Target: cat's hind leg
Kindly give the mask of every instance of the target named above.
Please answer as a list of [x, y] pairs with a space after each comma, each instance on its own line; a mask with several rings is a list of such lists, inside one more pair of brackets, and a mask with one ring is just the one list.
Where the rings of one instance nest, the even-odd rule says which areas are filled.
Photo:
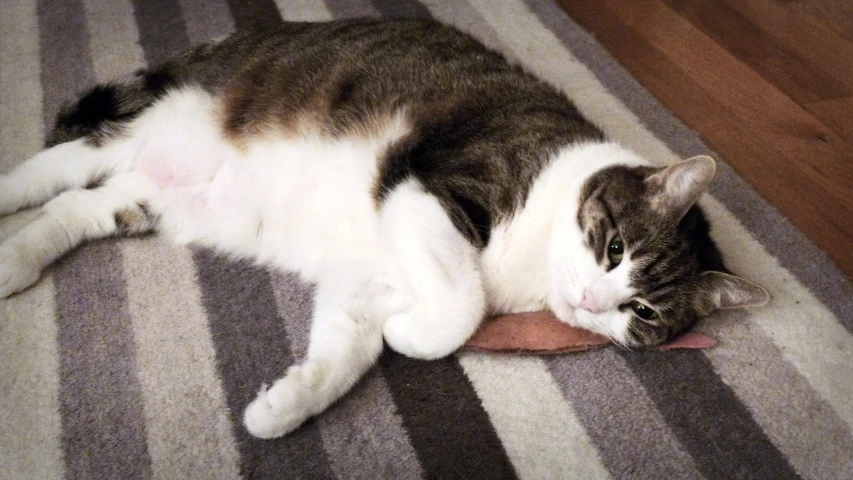
[[290, 368], [284, 377], [276, 381], [268, 388], [264, 386], [258, 396], [246, 409], [243, 422], [251, 434], [260, 438], [274, 438], [289, 433], [310, 417], [320, 413], [346, 393], [376, 361], [383, 348], [382, 325], [388, 317], [408, 307], [408, 299], [386, 284], [364, 275], [363, 269], [353, 268], [337, 272], [318, 282], [308, 352], [303, 362]]
[[412, 309], [391, 316], [384, 326], [384, 338], [391, 348], [398, 352], [414, 358], [425, 359], [441, 358], [455, 352], [472, 335], [483, 319], [485, 312], [485, 297], [480, 271], [478, 250], [456, 228], [436, 197], [426, 192], [415, 181], [398, 186], [385, 202], [382, 213], [383, 236], [391, 242], [391, 248], [397, 264], [401, 267], [406, 289], [414, 299]]
[[0, 174], [0, 215], [10, 214], [24, 208], [43, 204], [63, 191], [84, 188], [121, 171], [126, 169], [129, 163], [130, 155], [124, 142], [112, 142], [107, 145], [95, 146], [84, 138], [80, 138], [45, 149], [5, 174]]
[[147, 203], [157, 191], [157, 187], [141, 174], [136, 172], [128, 172], [109, 178], [98, 188], [70, 190], [62, 193], [44, 205], [39, 215], [31, 222], [0, 245], [0, 298], [5, 298], [28, 287], [37, 281], [42, 270], [52, 262], [84, 241], [105, 237], [116, 234], [133, 234], [147, 232], [156, 226], [156, 216], [148, 210]]

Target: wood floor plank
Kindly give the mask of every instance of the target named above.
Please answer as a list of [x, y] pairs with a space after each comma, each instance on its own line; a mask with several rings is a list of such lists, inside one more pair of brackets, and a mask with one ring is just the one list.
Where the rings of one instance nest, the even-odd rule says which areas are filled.
[[800, 18], [813, 18], [818, 22], [825, 25], [840, 35], [853, 42], [853, 3], [846, 0], [809, 0], [807, 1], [798, 1], [776, 2], [783, 4], [785, 8], [789, 9], [793, 12]]
[[[774, 83], [818, 118], [837, 134], [853, 146], [853, 115], [847, 114], [828, 117], [828, 111], [811, 108], [807, 95], [798, 95], [780, 85], [785, 82], [784, 77], [794, 75], [792, 69], [805, 68], [815, 72], [815, 79], [820, 79], [819, 85], [807, 84], [815, 92], [814, 97], [824, 101], [849, 97], [846, 92], [853, 89], [853, 41], [838, 34], [824, 22], [805, 14], [793, 10], [788, 3], [775, 0], [725, 0], [726, 5], [748, 19], [780, 48], [789, 52], [801, 66], [792, 68], [789, 62], [778, 64], [778, 74]], [[836, 87], [838, 81], [846, 86], [843, 90]], [[845, 2], [836, 1], [839, 7]], [[767, 62], [771, 61], [769, 54]]]
[[[801, 2], [780, 2], [776, 0], [724, 0], [725, 4], [749, 20], [776, 43], [822, 71], [824, 75], [831, 76], [834, 80], [844, 82], [848, 87], [853, 88], [853, 39], [845, 37], [829, 27], [827, 23], [796, 11], [791, 4]], [[844, 4], [845, 0], [835, 0], [839, 7]]]
[[819, 65], [820, 56], [815, 56], [813, 51], [805, 52], [800, 49], [789, 50], [784, 41], [780, 42], [757, 26], [754, 22], [761, 19], [747, 17], [724, 2], [701, 0], [664, 0], [665, 4], [718, 44], [747, 65], [799, 104], [849, 96], [853, 90], [853, 79], [835, 79], [837, 61], [830, 65]]
[[807, 108], [823, 119], [827, 126], [843, 138], [849, 142], [853, 143], [850, 139], [853, 139], [853, 97], [845, 97], [817, 102], [807, 105]]
[[791, 219], [793, 223], [829, 253], [844, 271], [853, 277], [853, 254], [848, 247], [853, 239], [853, 171], [853, 148], [809, 113], [659, 0], [636, 2], [605, 0], [597, 2], [576, 2], [561, 0], [563, 7], [573, 18], [590, 31], [656, 96], [690, 126], [699, 131], [711, 148], [719, 153], [765, 197]]

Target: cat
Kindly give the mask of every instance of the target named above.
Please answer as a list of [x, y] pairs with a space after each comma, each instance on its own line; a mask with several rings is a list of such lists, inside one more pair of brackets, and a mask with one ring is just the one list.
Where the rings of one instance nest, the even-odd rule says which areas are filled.
[[661, 168], [607, 138], [563, 94], [460, 31], [431, 21], [352, 21], [286, 24], [277, 29], [239, 33], [192, 49], [150, 69], [95, 87], [61, 112], [43, 150], [0, 178], [0, 216], [42, 204], [39, 216], [0, 245], [0, 299], [33, 285], [46, 266], [87, 239], [156, 232], [181, 244], [199, 245], [299, 274], [317, 287], [307, 357], [270, 386], [264, 386], [244, 412], [244, 425], [253, 436], [270, 439], [288, 433], [341, 397], [376, 362], [385, 342], [395, 351], [420, 359], [443, 358], [458, 349], [488, 315], [549, 309], [565, 322], [600, 333], [629, 348], [651, 347], [675, 337], [718, 309], [763, 305], [770, 297], [764, 288], [728, 272], [709, 234], [710, 226], [696, 202], [714, 177], [715, 160], [703, 155]]

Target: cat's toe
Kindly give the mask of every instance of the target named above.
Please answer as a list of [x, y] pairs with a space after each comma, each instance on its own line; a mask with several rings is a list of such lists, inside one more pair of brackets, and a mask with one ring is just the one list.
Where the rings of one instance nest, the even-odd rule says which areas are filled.
[[0, 250], [0, 299], [8, 297], [23, 290], [37, 282], [40, 275], [40, 271], [30, 265], [12, 252]]

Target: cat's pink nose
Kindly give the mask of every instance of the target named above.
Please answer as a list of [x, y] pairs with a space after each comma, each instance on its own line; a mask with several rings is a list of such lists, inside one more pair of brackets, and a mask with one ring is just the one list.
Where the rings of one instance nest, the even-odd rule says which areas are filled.
[[599, 307], [597, 303], [592, 295], [588, 289], [584, 291], [584, 296], [582, 302], [580, 303], [580, 307], [593, 313], [599, 313]]

